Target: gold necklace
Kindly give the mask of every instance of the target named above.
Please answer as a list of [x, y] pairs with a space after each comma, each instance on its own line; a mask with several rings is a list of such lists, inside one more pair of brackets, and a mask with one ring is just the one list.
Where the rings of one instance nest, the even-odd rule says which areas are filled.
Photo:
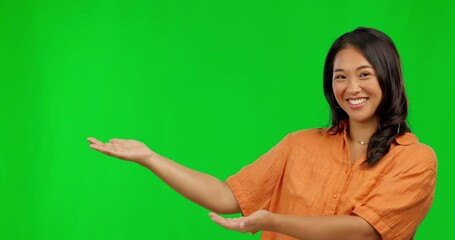
[[370, 142], [360, 141], [353, 139], [348, 133], [348, 137], [352, 140], [362, 145], [368, 145], [369, 143]]
[[355, 140], [353, 141], [355, 141], [362, 145], [368, 145], [368, 142], [361, 141]]

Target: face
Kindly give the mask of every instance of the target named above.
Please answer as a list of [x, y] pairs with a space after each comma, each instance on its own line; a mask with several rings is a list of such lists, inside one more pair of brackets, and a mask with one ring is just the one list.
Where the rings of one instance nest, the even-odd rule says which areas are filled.
[[376, 110], [379, 105], [382, 98], [382, 92], [375, 71], [372, 66], [362, 54], [359, 50], [353, 47], [349, 47], [343, 49], [337, 53], [334, 59], [334, 68], [332, 86], [335, 97], [338, 103], [344, 111], [348, 114], [350, 122], [367, 123], [377, 123], [377, 119], [375, 115]]

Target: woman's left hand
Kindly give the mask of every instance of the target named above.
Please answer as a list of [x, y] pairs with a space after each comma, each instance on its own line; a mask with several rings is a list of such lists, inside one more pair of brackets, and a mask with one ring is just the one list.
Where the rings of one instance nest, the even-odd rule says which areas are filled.
[[270, 213], [265, 210], [259, 210], [246, 217], [232, 218], [224, 218], [213, 212], [209, 213], [209, 217], [210, 216], [214, 222], [227, 229], [241, 232], [246, 233], [244, 232], [249, 232], [253, 234], [259, 231], [263, 230], [266, 220]]

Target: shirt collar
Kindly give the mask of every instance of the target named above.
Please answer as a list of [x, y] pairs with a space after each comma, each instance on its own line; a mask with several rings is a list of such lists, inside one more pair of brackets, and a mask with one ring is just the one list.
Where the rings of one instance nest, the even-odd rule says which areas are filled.
[[417, 143], [419, 142], [417, 136], [411, 133], [408, 132], [400, 136], [396, 137], [395, 142], [399, 145], [407, 146], [412, 144]]

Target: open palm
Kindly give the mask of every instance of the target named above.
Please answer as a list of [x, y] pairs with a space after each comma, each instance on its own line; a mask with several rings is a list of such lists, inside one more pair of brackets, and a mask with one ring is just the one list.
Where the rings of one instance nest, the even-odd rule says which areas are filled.
[[104, 143], [94, 138], [91, 137], [87, 139], [90, 143], [91, 148], [108, 155], [125, 160], [136, 162], [142, 164], [146, 160], [151, 157], [153, 153], [146, 145], [141, 142], [134, 140], [115, 139], [111, 139], [108, 143]]
[[246, 232], [255, 233], [262, 230], [262, 226], [263, 220], [269, 212], [265, 210], [259, 210], [246, 217], [232, 218], [226, 218], [222, 217], [215, 213], [212, 212], [208, 214], [214, 222], [227, 229], [242, 232]]

